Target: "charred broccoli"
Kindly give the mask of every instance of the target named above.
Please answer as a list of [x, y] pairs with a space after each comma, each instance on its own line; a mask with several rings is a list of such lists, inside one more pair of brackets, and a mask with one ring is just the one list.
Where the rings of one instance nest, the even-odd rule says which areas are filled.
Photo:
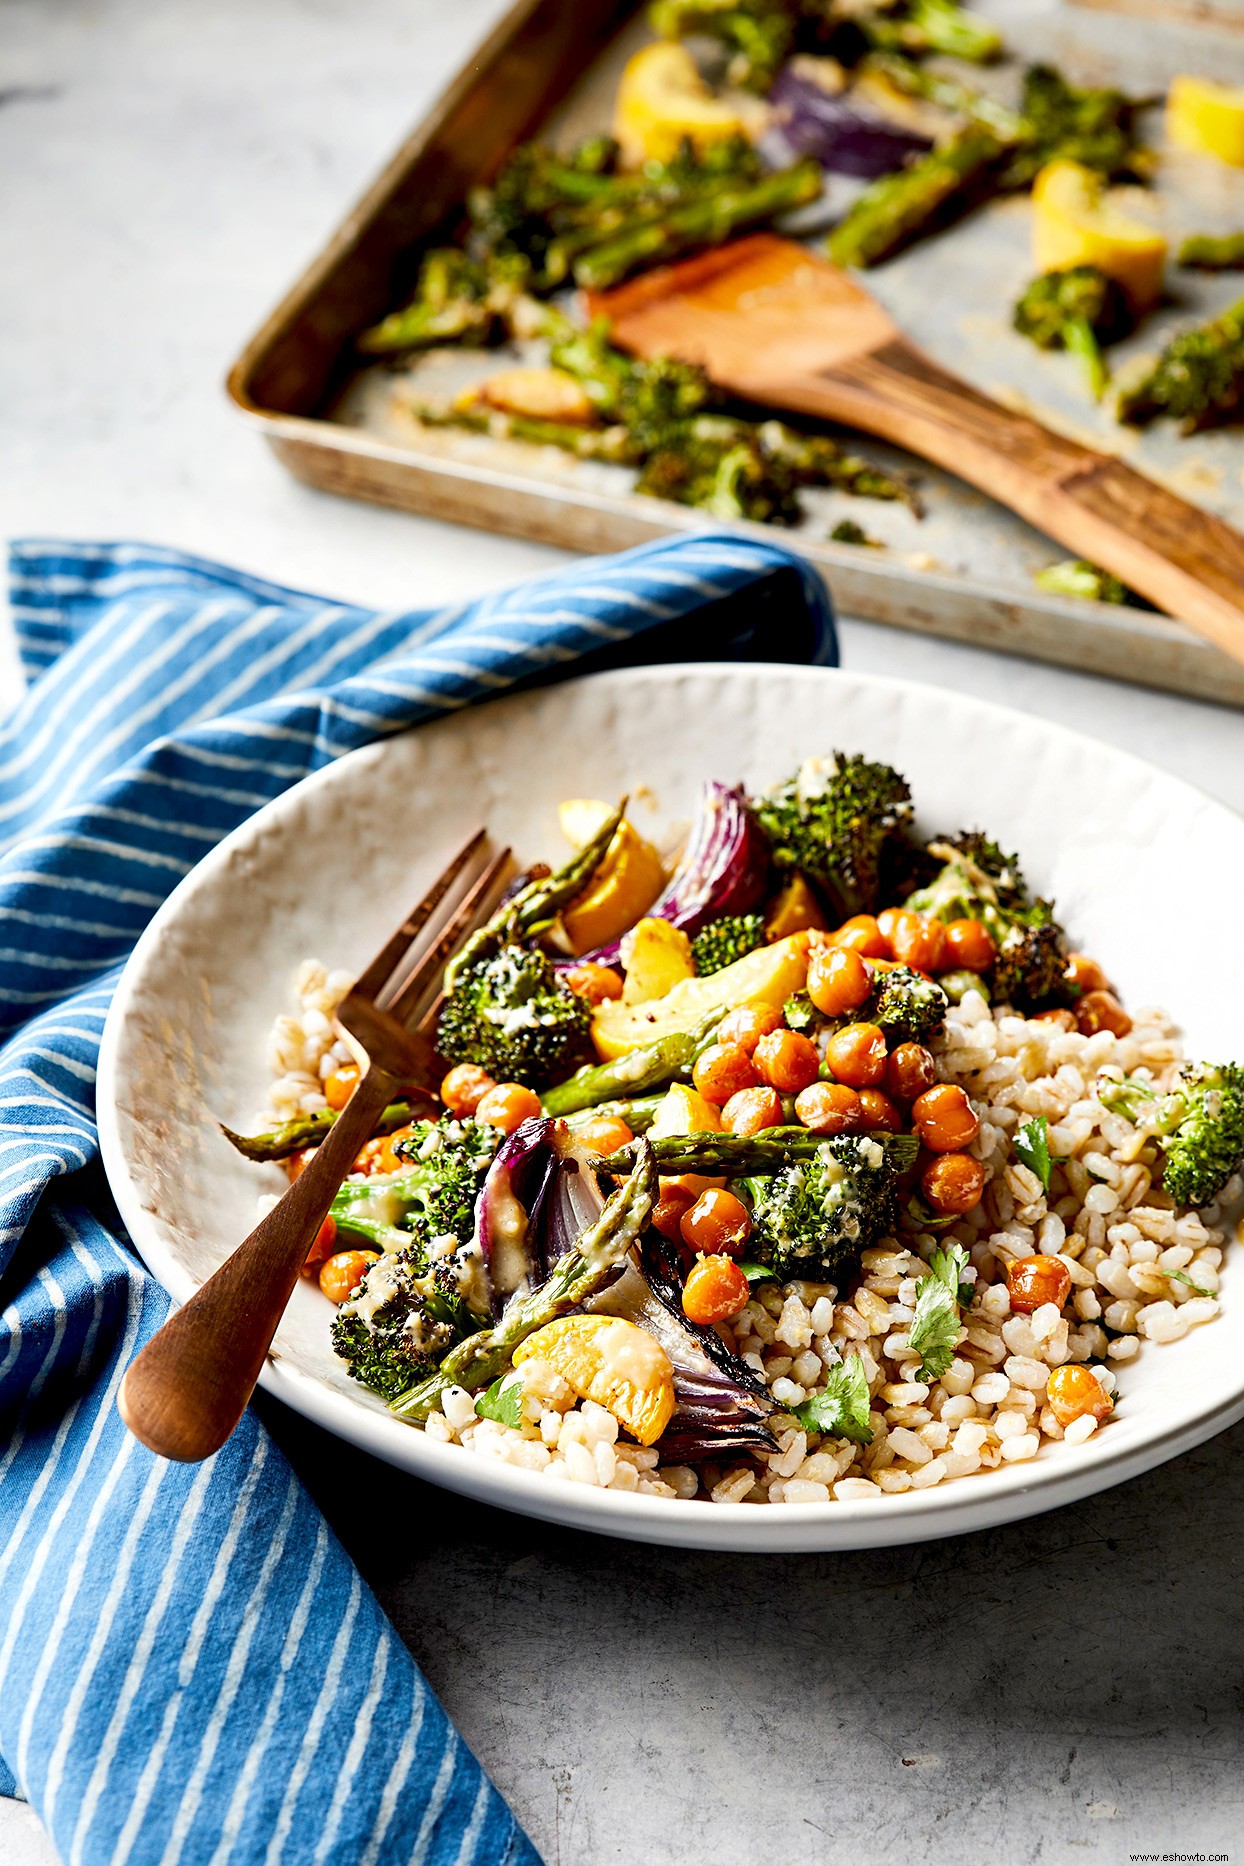
[[793, 525], [802, 516], [793, 476], [783, 464], [769, 459], [759, 445], [754, 425], [721, 416], [703, 415], [669, 430], [643, 465], [637, 483], [638, 492], [701, 508], [720, 518]]
[[369, 1268], [358, 1288], [338, 1310], [331, 1328], [334, 1351], [345, 1362], [352, 1377], [390, 1401], [433, 1370], [456, 1343], [488, 1324], [488, 1305], [481, 1288], [482, 1258], [476, 1245], [459, 1245], [449, 1236], [439, 1239], [421, 1239], [386, 1250]]
[[499, 1132], [487, 1125], [447, 1116], [436, 1122], [422, 1121], [395, 1143], [395, 1150], [406, 1163], [400, 1173], [367, 1179], [347, 1179], [332, 1202], [331, 1213], [340, 1233], [365, 1236], [384, 1247], [391, 1246], [394, 1229], [435, 1237], [450, 1235], [464, 1245], [472, 1237], [475, 1200], [482, 1180], [499, 1143]]
[[1026, 71], [1020, 109], [1024, 127], [1022, 138], [998, 176], [1003, 189], [1028, 188], [1041, 168], [1057, 159], [1073, 161], [1102, 175], [1107, 180], [1148, 180], [1153, 158], [1138, 142], [1138, 114], [1144, 103], [1110, 87], [1080, 87], [1070, 84], [1055, 67], [1037, 64]]
[[717, 39], [727, 54], [726, 77], [729, 84], [766, 93], [778, 71], [794, 47], [801, 8], [787, 0], [655, 0], [648, 13], [653, 31], [662, 38], [677, 39], [692, 35]]
[[1050, 349], [1064, 348], [1078, 357], [1085, 370], [1093, 400], [1101, 400], [1110, 376], [1101, 348], [1127, 335], [1134, 323], [1128, 301], [1119, 284], [1096, 267], [1085, 265], [1042, 274], [1031, 282], [1014, 306], [1014, 328], [1040, 347]]
[[1244, 410], [1244, 298], [1210, 322], [1177, 335], [1167, 345], [1146, 377], [1121, 395], [1118, 411], [1121, 420], [1140, 427], [1165, 416], [1177, 420], [1184, 434], [1239, 419]]
[[436, 248], [424, 255], [412, 301], [359, 335], [358, 348], [366, 354], [390, 354], [454, 341], [484, 345], [497, 336], [503, 319], [525, 283], [528, 267], [522, 256], [508, 255], [486, 265], [477, 263], [457, 248]]
[[691, 949], [697, 972], [700, 976], [708, 976], [736, 962], [765, 943], [764, 917], [758, 913], [743, 914], [723, 916], [707, 924], [692, 940]]
[[1244, 1165], [1244, 1064], [1209, 1065], [1185, 1064], [1178, 1085], [1168, 1093], [1159, 1092], [1142, 1079], [1128, 1078], [1118, 1083], [1098, 1081], [1098, 1097], [1111, 1111], [1154, 1133], [1166, 1155], [1162, 1181], [1165, 1190], [1181, 1205], [1202, 1206], [1210, 1202]]
[[912, 1041], [923, 1043], [942, 1025], [949, 1005], [948, 996], [937, 982], [908, 967], [900, 965], [877, 973], [872, 993], [860, 1015], [884, 1029], [891, 1043]]
[[835, 264], [866, 268], [885, 260], [917, 238], [944, 225], [983, 200], [995, 188], [995, 171], [1009, 144], [989, 125], [973, 120], [948, 142], [904, 168], [884, 175], [872, 182], [831, 232], [826, 250]]
[[1187, 236], [1181, 244], [1178, 254], [1178, 264], [1185, 268], [1213, 272], [1244, 269], [1244, 231], [1220, 235], [1199, 234]]
[[947, 921], [963, 918], [978, 919], [987, 927], [998, 954], [987, 980], [992, 998], [1027, 1013], [1070, 1004], [1078, 994], [1066, 977], [1065, 938], [1048, 901], [1030, 896], [1016, 857], [1005, 854], [993, 840], [979, 832], [962, 832], [958, 837], [929, 843], [929, 852], [942, 861], [941, 871], [926, 885], [910, 895], [905, 904], [911, 910]]
[[989, 63], [1001, 55], [1004, 40], [996, 27], [989, 21], [949, 0], [907, 0], [906, 4], [863, 13], [858, 20], [869, 41], [880, 49], [914, 53], [936, 53], [976, 63]]
[[1037, 572], [1033, 579], [1037, 586], [1049, 593], [1117, 605], [1134, 600], [1127, 589], [1117, 577], [1084, 559], [1071, 559], [1058, 562]]
[[897, 1216], [897, 1188], [901, 1173], [914, 1160], [915, 1147], [868, 1136], [841, 1136], [821, 1142], [812, 1158], [796, 1160], [772, 1176], [748, 1178], [745, 1183], [752, 1199], [752, 1227], [748, 1249], [783, 1279], [798, 1276], [843, 1283], [855, 1269], [861, 1252], [892, 1228]]
[[461, 976], [441, 1009], [437, 1040], [438, 1049], [450, 1063], [477, 1063], [498, 1079], [542, 1089], [591, 1060], [591, 1006], [567, 988], [547, 954], [510, 943]]
[[807, 759], [793, 777], [761, 797], [755, 805], [755, 815], [769, 842], [772, 859], [778, 870], [798, 869], [824, 894], [828, 906], [839, 920], [876, 907], [881, 887], [884, 864], [892, 844], [904, 840], [911, 817], [910, 790], [902, 776], [887, 765], [836, 752], [830, 759]]

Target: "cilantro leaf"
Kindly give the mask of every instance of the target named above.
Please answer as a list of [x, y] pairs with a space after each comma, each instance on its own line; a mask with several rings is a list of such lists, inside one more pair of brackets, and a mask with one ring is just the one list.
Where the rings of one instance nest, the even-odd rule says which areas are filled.
[[753, 1284], [766, 1280], [779, 1280], [775, 1271], [768, 1266], [758, 1262], [742, 1261], [738, 1266], [744, 1274], [749, 1284]]
[[1052, 1169], [1052, 1161], [1048, 1144], [1048, 1124], [1045, 1116], [1036, 1116], [1018, 1129], [1014, 1141], [1014, 1150], [1020, 1159], [1039, 1179], [1044, 1190], [1049, 1191]]
[[522, 1425], [523, 1376], [510, 1369], [476, 1398], [475, 1407], [476, 1415], [516, 1429]]
[[1218, 1300], [1218, 1292], [1196, 1284], [1190, 1276], [1182, 1269], [1163, 1272], [1169, 1279], [1178, 1281], [1188, 1286], [1198, 1296]]
[[861, 1444], [870, 1444], [873, 1434], [869, 1424], [870, 1392], [862, 1361], [857, 1355], [851, 1355], [827, 1370], [825, 1390], [815, 1394], [802, 1405], [791, 1410], [805, 1430], [848, 1439]]
[[968, 1254], [961, 1245], [952, 1242], [947, 1249], [934, 1251], [929, 1261], [930, 1274], [920, 1281], [910, 1339], [911, 1348], [922, 1356], [918, 1377], [922, 1381], [938, 1380], [950, 1366], [960, 1331], [960, 1310], [970, 1304], [974, 1287], [962, 1279], [969, 1264]]

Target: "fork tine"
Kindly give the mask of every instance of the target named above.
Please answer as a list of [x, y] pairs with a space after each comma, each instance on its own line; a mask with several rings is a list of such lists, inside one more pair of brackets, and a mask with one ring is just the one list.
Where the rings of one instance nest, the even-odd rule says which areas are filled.
[[508, 846], [495, 856], [464, 898], [433, 945], [428, 949], [394, 998], [379, 1007], [398, 1022], [406, 1023], [414, 1010], [439, 979], [439, 975], [461, 941], [484, 917], [484, 906], [494, 891], [510, 860], [511, 852]]
[[355, 982], [352, 991], [374, 1001], [414, 941], [486, 838], [486, 830], [480, 827], [466, 840], [398, 929]]

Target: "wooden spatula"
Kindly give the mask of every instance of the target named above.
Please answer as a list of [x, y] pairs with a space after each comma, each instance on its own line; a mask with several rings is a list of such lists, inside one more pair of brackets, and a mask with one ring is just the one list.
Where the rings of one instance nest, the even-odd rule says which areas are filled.
[[591, 310], [609, 316], [617, 344], [642, 356], [668, 355], [699, 364], [720, 387], [753, 401], [841, 422], [898, 444], [970, 482], [1076, 553], [1097, 564], [1233, 656], [1244, 662], [1244, 536], [1116, 460], [1083, 447], [1000, 405], [938, 366], [905, 338], [883, 308], [847, 274], [791, 241], [759, 233], [591, 298]]

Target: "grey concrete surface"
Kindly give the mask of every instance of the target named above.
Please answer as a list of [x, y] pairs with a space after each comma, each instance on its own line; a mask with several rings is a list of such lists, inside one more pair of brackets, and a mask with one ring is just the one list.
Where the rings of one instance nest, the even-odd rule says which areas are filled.
[[[1117, 1492], [999, 1533], [867, 1556], [761, 1559], [639, 1549], [496, 1515], [397, 1477], [285, 1415], [269, 1415], [449, 1708], [550, 1863], [748, 1866], [1026, 1866], [1026, 1862], [1124, 1862], [1135, 1852], [1244, 1855], [1240, 1558], [1244, 1537], [1243, 1427]], [[218, 555], [269, 576], [376, 603], [447, 600], [560, 562], [558, 552], [326, 498], [295, 485], [230, 413], [219, 384], [234, 353], [494, 17], [503, 0], [181, 0], [0, 0], [0, 533], [145, 537]], [[1244, 809], [1244, 723], [1238, 713], [871, 627], [845, 619], [842, 656], [849, 667], [903, 673], [1023, 707], [1136, 749]], [[52, 1856], [27, 1808], [0, 1802], [0, 1866], [43, 1866]], [[10, 645], [0, 638], [0, 700], [16, 691]]]

